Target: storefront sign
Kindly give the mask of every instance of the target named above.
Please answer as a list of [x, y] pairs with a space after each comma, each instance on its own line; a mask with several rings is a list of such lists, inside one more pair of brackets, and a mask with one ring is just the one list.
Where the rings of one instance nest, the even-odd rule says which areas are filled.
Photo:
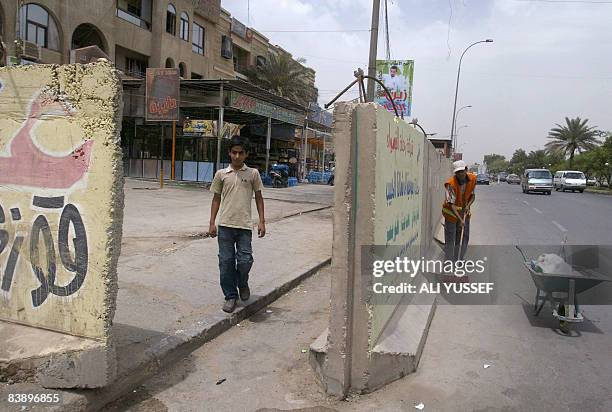
[[331, 128], [332, 124], [332, 119], [333, 117], [331, 113], [326, 111], [316, 104], [310, 106], [308, 113], [308, 120], [314, 122], [318, 123], [324, 126]]
[[194, 134], [206, 136], [215, 136], [214, 131], [214, 126], [212, 120], [186, 119], [183, 125], [183, 134]]
[[[228, 138], [228, 139], [235, 135], [239, 135], [240, 133], [240, 129], [245, 126], [243, 125], [235, 124], [227, 122], [224, 122], [223, 125], [222, 133], [221, 134], [222, 138]], [[215, 133], [217, 129], [217, 123], [215, 120]]]
[[[183, 124], [183, 134], [186, 135], [205, 136], [210, 137], [216, 137], [218, 133], [218, 127], [217, 129], [218, 122], [213, 120], [191, 119], [187, 118]], [[245, 126], [228, 122], [224, 122], [222, 132], [221, 134], [222, 138], [229, 138], [240, 133], [240, 129]]]
[[268, 117], [301, 127], [304, 123], [304, 115], [301, 113], [291, 111], [240, 93], [233, 91], [231, 93], [229, 106], [242, 111], [259, 115], [264, 117]]
[[231, 31], [239, 36], [244, 39], [247, 39], [247, 27], [241, 22], [235, 18], [232, 18], [231, 25]]
[[177, 121], [179, 113], [179, 69], [159, 69], [147, 68], [146, 73], [146, 121]]

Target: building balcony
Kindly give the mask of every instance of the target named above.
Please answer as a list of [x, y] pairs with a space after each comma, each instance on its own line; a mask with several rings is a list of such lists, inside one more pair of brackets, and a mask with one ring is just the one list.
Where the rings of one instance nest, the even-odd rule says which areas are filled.
[[120, 18], [137, 26], [146, 30], [151, 30], [151, 23], [133, 14], [118, 8], [116, 10], [116, 15]]

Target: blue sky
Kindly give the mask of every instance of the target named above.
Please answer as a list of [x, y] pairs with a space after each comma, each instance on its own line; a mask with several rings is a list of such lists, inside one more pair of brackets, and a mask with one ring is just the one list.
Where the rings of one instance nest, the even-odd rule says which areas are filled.
[[[612, 42], [611, 29], [612, 3], [604, 4], [506, 0], [388, 0], [391, 55], [392, 59], [415, 59], [412, 117], [417, 117], [428, 132], [449, 136], [458, 59], [463, 49], [474, 41], [493, 37], [494, 43], [475, 46], [467, 53], [462, 66], [458, 106], [473, 105], [461, 112], [457, 126], [468, 125], [459, 132], [458, 144], [467, 161], [480, 162], [484, 154], [499, 153], [510, 157], [516, 148], [522, 147], [528, 151], [543, 147], [549, 129], [556, 123], [562, 123], [565, 116], [589, 118], [591, 124], [605, 130], [612, 130]], [[367, 69], [369, 32], [319, 33], [273, 33], [282, 30], [340, 30], [369, 29], [372, 0], [250, 0], [250, 15], [247, 11], [247, 0], [222, 0], [222, 6], [235, 17], [258, 30], [297, 57], [304, 57], [316, 71], [321, 103], [327, 102], [353, 79], [352, 74], [356, 67]], [[380, 30], [378, 58], [385, 58], [384, 33]], [[357, 97], [356, 89], [349, 97]]]

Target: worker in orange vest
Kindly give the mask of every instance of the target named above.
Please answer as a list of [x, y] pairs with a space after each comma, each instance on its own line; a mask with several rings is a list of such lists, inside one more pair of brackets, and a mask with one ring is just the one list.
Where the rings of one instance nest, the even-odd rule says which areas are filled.
[[458, 160], [453, 163], [453, 169], [454, 175], [445, 182], [445, 201], [442, 207], [442, 213], [445, 219], [444, 225], [445, 245], [445, 259], [454, 261], [463, 259], [466, 251], [469, 240], [469, 233], [471, 213], [470, 208], [475, 199], [475, 195], [474, 191], [477, 179], [476, 175], [467, 171], [467, 164], [462, 160]]

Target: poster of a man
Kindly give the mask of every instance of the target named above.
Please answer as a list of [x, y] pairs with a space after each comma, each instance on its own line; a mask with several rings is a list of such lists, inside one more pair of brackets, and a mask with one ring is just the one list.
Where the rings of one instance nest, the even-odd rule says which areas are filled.
[[[412, 91], [412, 85], [414, 66], [414, 60], [377, 60], [376, 71], [377, 69], [377, 78], [382, 81], [389, 92], [398, 111], [401, 116], [406, 117], [411, 115]], [[384, 107], [393, 113], [393, 105], [381, 86], [377, 84], [376, 97], [376, 102]]]
[[397, 65], [392, 65], [389, 70], [389, 74], [383, 74], [382, 79], [385, 86], [390, 91], [399, 91], [406, 90], [406, 83], [404, 77], [398, 74], [399, 69]]

